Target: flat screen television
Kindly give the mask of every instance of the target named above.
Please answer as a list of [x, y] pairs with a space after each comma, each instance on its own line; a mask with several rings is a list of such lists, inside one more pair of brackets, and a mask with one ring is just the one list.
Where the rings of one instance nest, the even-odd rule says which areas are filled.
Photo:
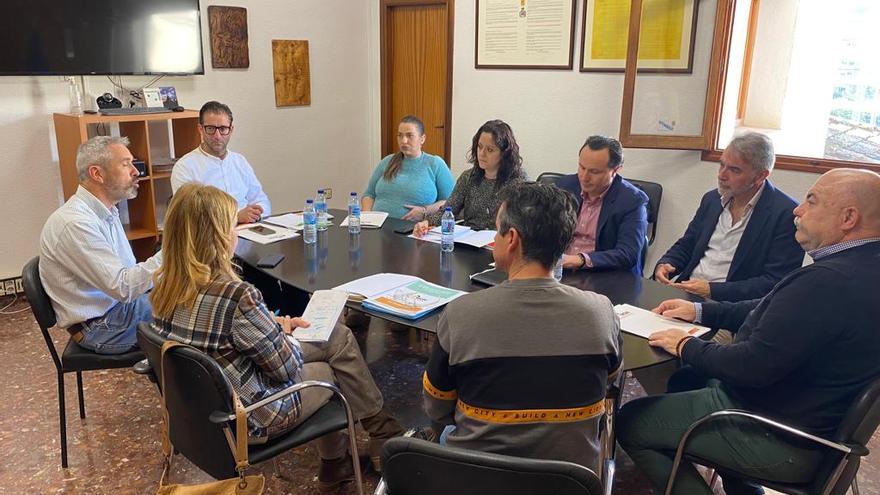
[[131, 75], [148, 74], [187, 75], [204, 73], [199, 0], [6, 0], [4, 4], [4, 15], [0, 16], [0, 32], [5, 42], [0, 54], [0, 75]]

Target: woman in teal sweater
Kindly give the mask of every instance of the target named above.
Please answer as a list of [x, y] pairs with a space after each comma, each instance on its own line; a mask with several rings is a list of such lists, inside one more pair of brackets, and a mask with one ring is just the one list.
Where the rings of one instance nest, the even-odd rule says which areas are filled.
[[422, 147], [425, 141], [424, 126], [421, 120], [413, 116], [405, 116], [399, 124], [397, 138], [400, 151], [382, 159], [376, 167], [362, 196], [362, 210], [367, 211], [373, 210], [387, 212], [392, 217], [415, 221], [419, 221], [442, 207], [453, 188], [454, 182], [451, 172], [442, 158], [423, 152]]

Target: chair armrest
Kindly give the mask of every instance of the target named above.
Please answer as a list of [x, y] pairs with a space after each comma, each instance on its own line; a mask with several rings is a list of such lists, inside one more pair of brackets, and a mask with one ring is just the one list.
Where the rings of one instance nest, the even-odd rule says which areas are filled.
[[[248, 414], [257, 409], [301, 390], [312, 387], [319, 387], [328, 389], [339, 398], [345, 410], [348, 428], [349, 448], [356, 486], [358, 495], [363, 495], [363, 483], [357, 450], [355, 426], [356, 422], [348, 401], [336, 385], [331, 383], [315, 380], [307, 380], [288, 387], [244, 408], [244, 412]], [[236, 414], [222, 411], [214, 411], [209, 416], [209, 421], [216, 424], [223, 423], [236, 419]], [[231, 438], [227, 432], [227, 439]]]
[[770, 427], [810, 441], [831, 449], [837, 450], [845, 455], [849, 455], [855, 453], [853, 448], [849, 445], [835, 442], [816, 436], [798, 429], [764, 417], [754, 413], [742, 410], [731, 409], [719, 411], [710, 414], [693, 423], [685, 433], [679, 443], [678, 450], [683, 450], [690, 436], [695, 430], [717, 418], [728, 417], [741, 417], [749, 419]]
[[[330, 383], [316, 380], [308, 380], [290, 386], [244, 408], [245, 413], [249, 414], [258, 408], [263, 407], [275, 401], [304, 389], [312, 387], [320, 387], [329, 389], [343, 401], [348, 409], [347, 401], [336, 386]], [[215, 411], [209, 415], [209, 420], [213, 423], [224, 423], [235, 419], [235, 412]]]
[[718, 418], [737, 417], [747, 418], [776, 430], [782, 431], [825, 447], [841, 452], [845, 456], [854, 455], [867, 455], [867, 449], [830, 441], [795, 428], [748, 411], [734, 409], [717, 411], [707, 415], [691, 424], [682, 436], [677, 448], [665, 493], [670, 495], [676, 474], [690, 437], [696, 430]]
[[613, 483], [614, 476], [616, 468], [615, 465], [615, 461], [612, 459], [608, 459], [603, 462], [603, 495], [612, 495]]

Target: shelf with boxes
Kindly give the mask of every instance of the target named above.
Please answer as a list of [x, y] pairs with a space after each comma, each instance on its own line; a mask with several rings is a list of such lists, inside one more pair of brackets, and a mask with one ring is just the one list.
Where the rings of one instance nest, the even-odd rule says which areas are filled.
[[95, 135], [116, 135], [128, 137], [130, 144], [129, 149], [136, 160], [143, 160], [143, 169], [137, 198], [119, 203], [120, 216], [137, 259], [142, 260], [154, 253], [161, 234], [165, 211], [171, 196], [170, 175], [175, 160], [197, 147], [200, 143], [198, 131], [198, 111], [187, 110], [182, 112], [115, 116], [54, 113], [54, 122], [63, 192], [65, 200], [74, 194], [79, 183], [76, 167], [76, 153], [79, 145]]

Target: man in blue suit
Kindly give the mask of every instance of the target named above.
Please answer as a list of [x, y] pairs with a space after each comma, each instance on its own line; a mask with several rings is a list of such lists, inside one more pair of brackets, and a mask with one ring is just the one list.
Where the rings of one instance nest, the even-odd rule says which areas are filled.
[[560, 178], [556, 185], [574, 194], [578, 202], [578, 220], [571, 245], [563, 256], [563, 266], [568, 269], [607, 270], [625, 270], [642, 277], [643, 247], [646, 242], [647, 216], [647, 195], [620, 176], [619, 171], [623, 164], [623, 152], [621, 144], [616, 139], [602, 136], [590, 136], [579, 151], [578, 173]]
[[773, 186], [767, 178], [772, 170], [775, 159], [772, 141], [761, 133], [749, 132], [734, 138], [722, 154], [718, 178], [718, 188], [705, 194], [697, 211], [684, 234], [657, 263], [654, 273], [655, 279], [668, 285], [677, 274], [677, 283], [671, 284], [693, 294], [719, 301], [740, 301], [764, 297], [783, 276], [802, 266], [804, 252], [796, 241], [793, 211], [797, 204], [795, 200]]

